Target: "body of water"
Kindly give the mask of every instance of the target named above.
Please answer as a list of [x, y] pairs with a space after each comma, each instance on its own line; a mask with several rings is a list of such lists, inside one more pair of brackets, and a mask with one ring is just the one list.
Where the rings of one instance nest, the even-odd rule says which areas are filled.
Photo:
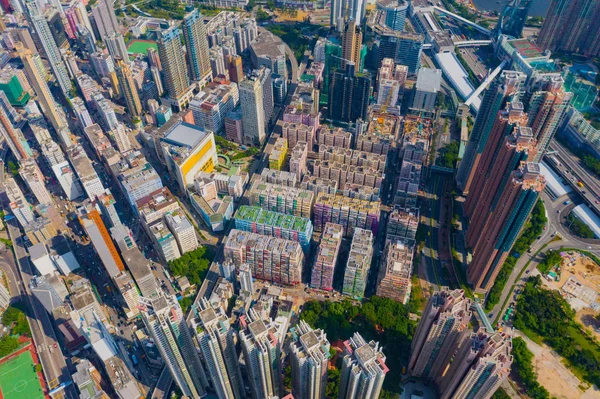
[[[495, 10], [501, 12], [508, 0], [472, 0], [475, 6], [480, 9], [485, 10]], [[529, 14], [531, 16], [545, 16], [548, 10], [551, 0], [533, 0], [532, 3]]]

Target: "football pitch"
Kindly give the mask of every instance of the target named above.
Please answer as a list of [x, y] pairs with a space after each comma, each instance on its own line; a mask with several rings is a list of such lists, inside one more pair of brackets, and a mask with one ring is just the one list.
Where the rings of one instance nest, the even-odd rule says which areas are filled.
[[146, 54], [148, 48], [152, 48], [157, 49], [157, 45], [156, 42], [152, 41], [140, 40], [135, 39], [130, 42], [128, 47], [127, 49], [129, 54]]
[[30, 351], [26, 351], [18, 356], [4, 363], [0, 364], [0, 396], [4, 399], [43, 399], [44, 395], [37, 374], [34, 369], [34, 363]]

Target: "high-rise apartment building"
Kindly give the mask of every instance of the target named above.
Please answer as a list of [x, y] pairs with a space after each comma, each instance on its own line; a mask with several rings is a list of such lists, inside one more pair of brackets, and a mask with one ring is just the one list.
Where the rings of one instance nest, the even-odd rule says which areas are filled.
[[111, 0], [100, 0], [95, 7], [92, 8], [92, 14], [101, 38], [103, 39], [114, 33], [120, 33], [120, 28], [116, 16], [113, 3]]
[[79, 219], [101, 260], [109, 276], [113, 277], [118, 275], [123, 272], [125, 268], [123, 263], [108, 231], [97, 209], [86, 210], [85, 208], [81, 208]]
[[[26, 75], [33, 88], [42, 107], [44, 114], [49, 121], [56, 132], [61, 132], [67, 125], [65, 117], [54, 100], [47, 83], [44, 75], [41, 74], [35, 64], [34, 56], [31, 51], [19, 44], [16, 48], [24, 67]], [[59, 134], [64, 143], [67, 147], [73, 144], [67, 135]]]
[[406, 1], [392, 0], [379, 0], [376, 4], [377, 10], [382, 10], [385, 14], [384, 18], [385, 25], [395, 31], [403, 31], [404, 29], [406, 17], [409, 5]]
[[8, 146], [17, 160], [22, 160], [30, 157], [32, 154], [28, 144], [20, 129], [15, 128], [9, 116], [6, 112], [3, 107], [0, 107], [0, 136], [3, 137]]
[[53, 201], [51, 196], [46, 187], [45, 182], [45, 178], [38, 166], [34, 158], [27, 158], [21, 161], [21, 169], [19, 170], [19, 174], [36, 198], [40, 204], [47, 205], [52, 205]]
[[233, 229], [226, 240], [224, 248], [224, 257], [238, 267], [243, 264], [247, 264], [251, 268], [253, 277], [263, 280], [285, 285], [296, 285], [302, 282], [302, 271], [304, 259], [302, 248], [299, 243], [284, 239]]
[[238, 399], [245, 398], [245, 389], [240, 370], [236, 349], [237, 333], [230, 324], [229, 320], [222, 307], [213, 305], [202, 297], [192, 309], [195, 316], [192, 320], [192, 328], [196, 331], [196, 335], [204, 361], [214, 388], [219, 398], [228, 399]]
[[503, 34], [511, 36], [515, 38], [520, 38], [526, 21], [528, 17], [529, 10], [534, 0], [511, 0], [505, 5], [495, 28], [496, 34]]
[[411, 290], [411, 279], [413, 264], [414, 244], [399, 238], [394, 238], [387, 241], [380, 264], [380, 268], [377, 283], [377, 295], [383, 297], [393, 299], [404, 304], [409, 301]]
[[341, 225], [333, 223], [327, 223], [324, 227], [318, 251], [316, 255], [312, 270], [310, 286], [313, 288], [330, 291], [333, 291], [333, 278], [342, 239], [344, 231]]
[[125, 43], [123, 35], [119, 33], [113, 32], [107, 36], [102, 38], [106, 44], [108, 51], [110, 55], [115, 60], [119, 58], [129, 63], [129, 55]]
[[528, 85], [527, 90], [523, 97], [523, 102], [526, 104], [525, 109], [528, 114], [528, 125], [532, 130], [533, 137], [536, 142], [536, 155], [532, 160], [536, 162], [540, 161], [545, 153], [551, 140], [556, 132], [561, 121], [566, 112], [574, 93], [565, 92], [564, 87], [564, 81], [562, 77], [549, 75], [541, 76], [534, 76]]
[[360, 20], [349, 20], [346, 25], [342, 38], [342, 57], [341, 68], [345, 69], [347, 64], [350, 62], [354, 64], [357, 72], [360, 71], [360, 55], [362, 44], [362, 32], [360, 26]]
[[404, 65], [395, 65], [393, 58], [384, 58], [379, 69], [377, 77], [377, 104], [389, 107], [395, 107], [397, 103], [400, 92], [404, 86], [408, 72], [408, 68]]
[[525, 223], [541, 192], [545, 187], [545, 180], [537, 163], [523, 163], [519, 168], [506, 177], [504, 183], [497, 192], [497, 204], [493, 212], [489, 214], [480, 237], [472, 240], [473, 259], [467, 270], [467, 280], [474, 287], [476, 291], [485, 293], [491, 288], [499, 271], [513, 246], [520, 231]]
[[355, 230], [344, 274], [344, 278], [342, 290], [342, 294], [358, 298], [362, 298], [366, 287], [367, 279], [371, 264], [373, 252], [373, 243], [374, 237], [372, 231], [358, 228]]
[[384, 380], [386, 375], [389, 370], [385, 363], [386, 359], [378, 343], [374, 341], [366, 342], [359, 333], [355, 333], [352, 337], [344, 342], [344, 349], [342, 363], [341, 377], [339, 387], [338, 399], [378, 399], [381, 392]]
[[234, 82], [238, 84], [243, 80], [244, 76], [242, 66], [242, 59], [240, 55], [227, 55], [225, 58], [226, 67], [229, 73], [230, 81]]
[[554, 0], [550, 3], [550, 7], [538, 36], [537, 43], [542, 49], [548, 49], [555, 51], [577, 52], [592, 56], [600, 54], [600, 44], [597, 39], [600, 32], [600, 3], [595, 0]]
[[66, 98], [70, 98], [71, 85], [71, 81], [69, 77], [67, 69], [62, 59], [61, 54], [52, 35], [52, 31], [44, 15], [33, 11], [30, 6], [30, 11], [31, 21], [36, 32], [39, 38], [39, 42], [43, 50], [46, 55], [53, 74], [62, 92]]
[[21, 226], [25, 227], [31, 224], [35, 218], [32, 210], [32, 206], [28, 203], [21, 190], [14, 179], [15, 178], [10, 177], [5, 179], [3, 187], [4, 194], [7, 196], [10, 210], [14, 217], [16, 217]]
[[389, 214], [386, 232], [386, 239], [391, 240], [398, 238], [404, 239], [408, 244], [413, 244], [416, 237], [416, 233], [419, 223], [419, 208], [413, 208], [411, 209], [395, 209]]
[[513, 71], [503, 71], [490, 86], [487, 90], [482, 101], [478, 114], [471, 132], [464, 156], [460, 163], [456, 178], [458, 187], [463, 190], [464, 194], [468, 194], [473, 177], [473, 173], [479, 162], [495, 120], [499, 111], [504, 108], [506, 103], [508, 102], [522, 90], [522, 86], [525, 82], [526, 76], [521, 73]]
[[299, 216], [307, 218], [311, 218], [313, 204], [315, 199], [315, 194], [311, 191], [278, 184], [259, 181], [255, 181], [247, 191], [246, 195], [249, 200], [249, 204], [253, 206], [258, 206], [264, 209], [290, 215]]
[[305, 253], [309, 253], [311, 239], [313, 231], [312, 223], [310, 219], [266, 210], [256, 206], [250, 206], [242, 205], [235, 214], [234, 219], [236, 229], [298, 242], [300, 243]]
[[239, 85], [239, 92], [242, 115], [243, 115], [242, 123], [243, 127], [244, 143], [248, 145], [253, 145], [262, 146], [266, 140], [265, 125], [265, 111], [263, 107], [263, 87], [258, 76], [252, 75], [248, 75]]
[[290, 360], [292, 372], [292, 393], [296, 398], [315, 399], [320, 399], [325, 398], [325, 390], [327, 383], [327, 367], [328, 365], [330, 344], [323, 329], [313, 329], [305, 321], [301, 320], [297, 326], [290, 328], [292, 339], [290, 346]]
[[377, 55], [376, 64], [378, 67], [384, 58], [392, 58], [397, 64], [406, 65], [409, 73], [416, 74], [420, 67], [421, 54], [423, 49], [424, 39], [423, 35], [410, 32], [404, 32], [394, 31], [390, 29], [386, 29], [380, 36], [378, 41], [374, 43], [374, 49]]
[[427, 378], [433, 378], [441, 374], [449, 361], [460, 341], [461, 336], [467, 330], [471, 317], [471, 300], [466, 298], [463, 290], [455, 290], [449, 291], [447, 288], [433, 294], [426, 306], [416, 330], [411, 346], [411, 354], [408, 371], [412, 375]]
[[352, 236], [355, 228], [359, 228], [371, 230], [373, 234], [377, 234], [379, 222], [380, 206], [380, 202], [369, 201], [338, 195], [332, 195], [321, 192], [316, 196], [314, 208], [314, 217], [313, 219], [315, 231], [322, 231], [328, 222], [339, 224], [343, 227], [345, 236]]
[[181, 42], [181, 32], [178, 27], [174, 26], [166, 30], [161, 31], [159, 35], [158, 46], [158, 50], [163, 70], [163, 75], [167, 92], [172, 103], [176, 108], [180, 110], [188, 104], [192, 97], [192, 93], [190, 89], [185, 57]]
[[206, 28], [202, 16], [196, 8], [186, 14], [181, 25], [185, 39], [186, 53], [190, 70], [190, 76], [193, 81], [205, 81], [211, 71], [209, 56], [209, 51], [208, 42], [206, 34]]
[[126, 103], [130, 115], [134, 117], [139, 117], [142, 112], [142, 105], [133, 78], [130, 66], [123, 59], [117, 58], [115, 61], [115, 70], [121, 91]]
[[256, 317], [252, 320], [242, 320], [241, 325], [242, 329], [239, 334], [243, 354], [251, 387], [252, 399], [258, 399], [271, 398], [281, 396], [282, 381], [281, 358], [282, 343], [277, 336], [277, 328], [272, 320], [264, 320]]
[[207, 384], [206, 377], [192, 339], [191, 334], [182, 310], [174, 296], [161, 296], [152, 300], [140, 298], [143, 307], [141, 312], [144, 323], [160, 352], [165, 363], [168, 368], [173, 379], [185, 396], [196, 398], [204, 395]]
[[329, 91], [329, 114], [331, 119], [343, 122], [353, 122], [359, 119], [366, 119], [371, 91], [371, 79], [369, 73], [355, 73], [355, 63], [347, 62], [345, 71], [341, 72], [334, 72], [331, 77], [331, 81]]
[[510, 335], [499, 332], [487, 332], [482, 328], [475, 333], [469, 328], [472, 303], [470, 299], [466, 298], [462, 290], [450, 290], [444, 288], [429, 299], [414, 336], [411, 348], [411, 354], [408, 371], [413, 376], [422, 378], [435, 384], [442, 399], [462, 397], [481, 398], [490, 398], [508, 376], [512, 360], [510, 354], [512, 347]]
[[[499, 112], [478, 166], [473, 172], [472, 190], [467, 197], [464, 207], [466, 215], [470, 218], [469, 237], [468, 241], [472, 243], [476, 240], [484, 227], [480, 220], [486, 220], [489, 213], [495, 209], [497, 197], [507, 176], [519, 166], [521, 162], [525, 162], [535, 156], [535, 147], [536, 143], [533, 137], [531, 129], [526, 127], [527, 115], [522, 112], [522, 103], [514, 101], [508, 104], [507, 109]], [[506, 136], [506, 132], [512, 133]]]
[[173, 234], [178, 244], [179, 250], [182, 255], [188, 252], [195, 250], [198, 246], [198, 241], [194, 227], [183, 211], [180, 210], [173, 213], [165, 214], [165, 220], [169, 229]]

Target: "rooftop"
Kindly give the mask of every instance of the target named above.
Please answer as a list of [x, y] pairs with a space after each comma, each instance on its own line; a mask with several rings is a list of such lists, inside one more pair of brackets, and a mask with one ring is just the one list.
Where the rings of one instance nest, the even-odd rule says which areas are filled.
[[176, 146], [185, 147], [189, 149], [195, 148], [208, 134], [206, 131], [194, 125], [182, 122], [176, 126], [162, 139], [165, 143]]

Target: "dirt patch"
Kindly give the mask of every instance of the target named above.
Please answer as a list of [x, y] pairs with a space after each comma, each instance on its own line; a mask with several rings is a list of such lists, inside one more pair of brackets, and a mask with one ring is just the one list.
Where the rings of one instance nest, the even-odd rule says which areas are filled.
[[[551, 397], [555, 397], [561, 399], [568, 399], [581, 398], [584, 393], [579, 387], [581, 383], [579, 379], [562, 363], [562, 357], [545, 345], [539, 345], [523, 335], [518, 333], [526, 342], [528, 348], [534, 355], [533, 365], [537, 376], [538, 382], [549, 391]], [[593, 388], [589, 388], [586, 393], [586, 398], [600, 398], [600, 396], [588, 396]], [[599, 392], [592, 391], [593, 395]]]
[[587, 308], [588, 309], [583, 309], [577, 312], [576, 317], [576, 321], [582, 325], [583, 325], [585, 329], [593, 335], [596, 339], [600, 340], [600, 333], [598, 332], [600, 329], [600, 321], [594, 317], [598, 314], [594, 310]]

